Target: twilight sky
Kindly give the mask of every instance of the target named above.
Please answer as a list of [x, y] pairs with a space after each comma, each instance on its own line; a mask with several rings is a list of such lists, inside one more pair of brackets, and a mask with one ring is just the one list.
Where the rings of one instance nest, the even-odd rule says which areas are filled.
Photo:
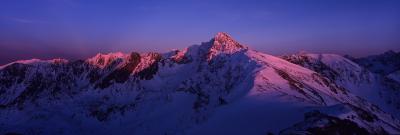
[[241, 43], [263, 52], [276, 55], [295, 53], [302, 50], [310, 52], [348, 54], [355, 56], [362, 56], [379, 53], [389, 50], [400, 51], [400, 0], [178, 0], [65, 0], [0, 0], [0, 65], [20, 59], [26, 59], [37, 58], [46, 59], [59, 57], [73, 59], [90, 57], [99, 52], [113, 52], [117, 51], [128, 52], [134, 51], [143, 52], [155, 51], [164, 52], [175, 48], [179, 49], [211, 39], [216, 32], [224, 31], [228, 33]]

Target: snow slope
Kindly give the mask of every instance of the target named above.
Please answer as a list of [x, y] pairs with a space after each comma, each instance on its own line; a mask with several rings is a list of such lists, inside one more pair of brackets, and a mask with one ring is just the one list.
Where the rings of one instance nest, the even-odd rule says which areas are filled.
[[396, 82], [400, 83], [400, 70], [398, 71], [396, 71], [388, 75], [387, 77], [394, 80], [394, 81], [398, 81]]
[[348, 90], [352, 93], [365, 99], [377, 105], [384, 110], [391, 113], [398, 118], [400, 117], [400, 100], [397, 99], [400, 94], [400, 84], [380, 74], [372, 73], [367, 69], [348, 59], [339, 55], [331, 54], [320, 54], [300, 53], [293, 55], [285, 56], [281, 57], [293, 63], [297, 64], [315, 71], [335, 82], [338, 85]]

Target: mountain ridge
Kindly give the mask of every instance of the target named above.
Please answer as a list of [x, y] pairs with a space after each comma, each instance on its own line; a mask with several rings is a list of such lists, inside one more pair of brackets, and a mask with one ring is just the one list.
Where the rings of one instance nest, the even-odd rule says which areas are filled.
[[[45, 134], [55, 134], [62, 130], [62, 134], [89, 134], [93, 131], [104, 134], [216, 134], [239, 133], [264, 134], [268, 132], [286, 134], [302, 132], [307, 133], [330, 133], [326, 129], [333, 126], [341, 133], [350, 133], [391, 134], [400, 132], [400, 122], [392, 114], [398, 112], [392, 105], [380, 104], [368, 96], [360, 96], [357, 90], [347, 85], [360, 81], [364, 83], [363, 67], [352, 68], [358, 64], [344, 58], [344, 63], [351, 63], [349, 67], [341, 66], [347, 64], [334, 64], [338, 57], [332, 54], [333, 60], [326, 61], [314, 56], [298, 57], [294, 55], [280, 58], [252, 50], [236, 41], [226, 33], [218, 33], [210, 41], [183, 49], [164, 53], [118, 53], [100, 54], [85, 60], [57, 62], [45, 61], [44, 64], [20, 63], [16, 62], [0, 68], [0, 125], [4, 126], [0, 133], [24, 133], [35, 132]], [[400, 103], [395, 100], [396, 96], [383, 96], [383, 100], [390, 99], [393, 104]], [[328, 122], [321, 127], [316, 124], [317, 120], [326, 120], [334, 122]], [[343, 128], [344, 123], [360, 130], [354, 131]], [[248, 124], [247, 120], [254, 120], [258, 122]], [[48, 127], [45, 123], [51, 123], [55, 128]], [[246, 110], [253, 115], [243, 115]], [[358, 78], [359, 73], [361, 78], [354, 79], [353, 74]], [[389, 89], [383, 92], [393, 92]], [[367, 79], [374, 78], [366, 75]], [[244, 129], [239, 131], [234, 129]]]

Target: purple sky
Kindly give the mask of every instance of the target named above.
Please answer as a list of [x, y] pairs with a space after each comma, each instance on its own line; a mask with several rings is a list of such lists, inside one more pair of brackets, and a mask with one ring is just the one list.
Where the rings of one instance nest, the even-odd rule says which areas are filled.
[[227, 32], [240, 42], [254, 49], [276, 55], [295, 53], [301, 50], [318, 53], [328, 53], [349, 54], [355, 56], [362, 56], [379, 53], [390, 50], [400, 51], [400, 0], [246, 0], [183, 0], [179, 1], [153, 0], [136, 1], [132, 0], [121, 0], [115, 1], [105, 0], [0, 0], [0, 65], [20, 59], [26, 59], [37, 58], [46, 59], [59, 57], [71, 59], [84, 58], [92, 56], [99, 52], [112, 52], [116, 51], [129, 52], [133, 51], [144, 52], [152, 51], [163, 52], [176, 48], [180, 49], [191, 45], [210, 40], [216, 32]]

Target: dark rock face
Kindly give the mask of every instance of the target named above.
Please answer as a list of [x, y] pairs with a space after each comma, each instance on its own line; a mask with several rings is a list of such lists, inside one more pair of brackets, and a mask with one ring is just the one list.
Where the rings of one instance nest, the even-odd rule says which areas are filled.
[[[327, 78], [332, 81], [339, 82], [347, 82], [358, 83], [371, 82], [371, 75], [369, 71], [363, 68], [359, 69], [360, 68], [357, 64], [352, 62], [346, 58], [338, 55], [330, 55], [318, 54], [316, 58], [316, 56], [311, 56], [307, 54], [298, 54], [294, 55], [282, 56], [282, 58], [294, 64], [307, 68], [316, 72]], [[328, 62], [330, 59], [334, 61], [324, 63], [323, 59], [326, 59]], [[314, 55], [316, 54], [312, 54], [310, 55]], [[336, 59], [336, 61], [334, 60], [332, 59]]]
[[95, 86], [103, 89], [109, 87], [112, 83], [110, 82], [114, 81], [117, 83], [122, 83], [126, 81], [129, 77], [132, 72], [137, 66], [140, 62], [141, 58], [140, 54], [135, 52], [132, 52], [129, 57], [126, 64], [122, 67], [115, 70], [105, 77], [100, 83]]
[[[326, 104], [324, 100], [320, 94], [314, 89], [308, 85], [304, 83], [300, 83], [302, 82], [298, 80], [288, 74], [283, 70], [275, 69], [275, 73], [276, 71], [283, 79], [287, 80], [289, 85], [292, 89], [297, 90], [297, 92], [309, 98], [309, 99], [313, 99], [315, 103], [324, 105]], [[343, 92], [344, 94], [344, 90], [341, 89], [335, 85], [331, 83], [327, 83], [329, 84], [324, 84], [329, 87], [331, 91], [335, 92], [333, 93], [338, 93], [338, 91]], [[320, 81], [321, 80], [329, 82], [323, 78], [315, 78], [315, 77], [312, 79]], [[307, 93], [304, 91], [311, 91], [311, 93]]]
[[[29, 67], [30, 66], [22, 64], [16, 63], [13, 64], [8, 66], [3, 69], [0, 73], [1, 78], [0, 79], [1, 87], [5, 87], [3, 88], [6, 89], [10, 87], [13, 83], [22, 83], [20, 82], [24, 81], [26, 72]], [[0, 94], [2, 93], [0, 90]]]
[[33, 99], [37, 98], [38, 94], [47, 87], [48, 87], [49, 83], [44, 80], [45, 79], [41, 73], [39, 73], [35, 74], [36, 77], [30, 81], [28, 85], [24, 91], [19, 95], [15, 101], [20, 104], [24, 103], [22, 102], [29, 98]]
[[306, 113], [305, 116], [304, 121], [296, 124], [289, 128], [285, 129], [280, 132], [280, 134], [285, 135], [301, 133], [307, 134], [318, 135], [358, 135], [379, 134], [387, 134], [384, 130], [380, 131], [377, 131], [377, 133], [373, 133], [367, 132], [369, 131], [364, 128], [360, 127], [355, 123], [349, 120], [345, 119], [341, 119], [324, 114], [318, 111], [311, 111], [313, 112]]
[[154, 62], [149, 65], [150, 66], [146, 68], [136, 74], [140, 79], [143, 79], [148, 80], [152, 79], [155, 74], [157, 73], [159, 66], [159, 62], [161, 61], [162, 57], [160, 54], [156, 53], [153, 53], [149, 54], [152, 60], [153, 58], [154, 60]]
[[314, 127], [307, 129], [308, 132], [312, 134], [337, 135], [344, 135], [348, 134], [357, 135], [365, 135], [370, 133], [365, 129], [360, 127], [355, 123], [349, 120], [341, 120], [337, 118], [333, 117], [329, 117], [327, 118], [328, 124], [323, 127]]
[[305, 67], [317, 72], [326, 77], [330, 79], [331, 80], [336, 80], [340, 74], [335, 71], [328, 66], [323, 63], [320, 61], [314, 61], [312, 62], [309, 57], [301, 55], [297, 56], [293, 56], [295, 57], [287, 56], [283, 56], [282, 58], [292, 63]]
[[358, 116], [364, 120], [369, 122], [373, 122], [377, 120], [377, 116], [366, 111], [360, 108], [353, 106], [351, 106], [353, 110], [357, 113]]

